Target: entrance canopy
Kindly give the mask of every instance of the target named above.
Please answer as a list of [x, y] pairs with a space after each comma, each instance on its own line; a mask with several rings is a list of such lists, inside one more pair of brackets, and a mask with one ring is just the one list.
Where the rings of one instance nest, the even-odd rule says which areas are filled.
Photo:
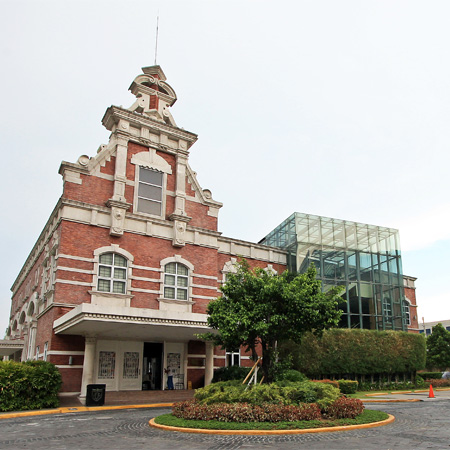
[[14, 353], [18, 351], [22, 351], [24, 346], [24, 341], [22, 340], [0, 340], [0, 357], [13, 355]]
[[106, 307], [102, 305], [97, 305], [82, 303], [54, 322], [54, 329], [56, 334], [64, 334], [90, 336], [94, 335], [99, 338], [135, 340], [152, 341], [185, 342], [196, 338], [196, 334], [212, 331], [207, 324], [207, 314], [183, 313], [140, 308]]

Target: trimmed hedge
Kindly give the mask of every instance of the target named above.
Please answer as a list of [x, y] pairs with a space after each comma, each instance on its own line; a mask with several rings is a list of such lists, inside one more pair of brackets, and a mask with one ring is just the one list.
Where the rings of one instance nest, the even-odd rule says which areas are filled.
[[253, 405], [274, 404], [297, 405], [301, 403], [317, 403], [321, 408], [325, 408], [331, 404], [340, 396], [340, 392], [338, 388], [326, 383], [318, 382], [295, 382], [283, 381], [271, 384], [251, 385], [245, 391], [246, 385], [236, 382], [224, 382], [214, 383], [208, 386], [196, 390], [195, 394], [195, 398], [198, 402], [203, 404], [226, 403], [248, 403]]
[[356, 393], [358, 388], [359, 383], [357, 381], [349, 380], [338, 380], [339, 388], [342, 394], [346, 394], [347, 395]]
[[419, 375], [424, 379], [428, 379], [426, 380], [433, 379], [442, 379], [443, 372], [419, 372], [418, 375]]
[[196, 400], [192, 400], [176, 403], [172, 406], [172, 413], [175, 417], [187, 420], [215, 420], [223, 422], [235, 422], [239, 423], [256, 422], [286, 422], [318, 420], [323, 418], [328, 419], [333, 419], [354, 418], [359, 415], [364, 411], [364, 404], [358, 399], [353, 399], [342, 397], [336, 400], [321, 413], [320, 407], [315, 403], [304, 403], [297, 405], [289, 405], [266, 403], [259, 405], [254, 405], [246, 403], [226, 403], [202, 404]]
[[291, 342], [282, 344], [280, 348], [280, 358], [293, 357], [293, 368], [311, 377], [318, 378], [325, 376], [351, 378], [355, 375], [385, 374], [389, 375], [396, 374], [413, 373], [425, 367], [426, 351], [426, 343], [423, 335], [397, 331], [381, 331], [357, 329], [331, 329], [323, 332], [322, 338], [315, 336], [311, 333], [305, 334], [301, 344], [297, 345]]
[[12, 361], [0, 361], [0, 411], [12, 411], [51, 408], [57, 407], [60, 404], [57, 395], [61, 385], [61, 376], [58, 370], [53, 364], [43, 361], [29, 361], [20, 363]]
[[450, 380], [446, 379], [428, 379], [430, 380], [425, 380], [425, 383], [428, 387], [431, 383], [432, 386], [436, 388], [443, 387], [450, 387]]
[[194, 400], [174, 404], [172, 408], [173, 415], [179, 418], [194, 420], [216, 420], [226, 422], [277, 422], [307, 420], [315, 420], [321, 418], [321, 413], [317, 404], [285, 405], [266, 403], [259, 405], [254, 405], [246, 403], [230, 403], [202, 404]]

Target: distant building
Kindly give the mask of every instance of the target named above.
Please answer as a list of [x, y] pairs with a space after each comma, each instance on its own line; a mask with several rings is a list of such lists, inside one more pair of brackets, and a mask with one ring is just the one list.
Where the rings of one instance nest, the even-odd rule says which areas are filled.
[[101, 121], [111, 134], [108, 144], [102, 145], [93, 157], [82, 155], [76, 163], [62, 162], [59, 173], [63, 176], [63, 193], [13, 285], [10, 321], [5, 340], [0, 341], [0, 354], [16, 360], [39, 359], [56, 363], [63, 377], [62, 392], [84, 394], [89, 383], [105, 383], [108, 390], [166, 389], [171, 376], [175, 388], [198, 387], [211, 382], [213, 369], [229, 365], [251, 365], [250, 356], [242, 349], [224, 350], [198, 340], [197, 334], [208, 331], [206, 310], [209, 302], [219, 295], [219, 289], [240, 256], [252, 266], [279, 273], [288, 268], [303, 271], [310, 262], [315, 262], [325, 288], [334, 283], [346, 285], [345, 304], [342, 327], [405, 330], [409, 322], [416, 328], [414, 278], [403, 277], [396, 230], [296, 213], [258, 244], [222, 236], [218, 229], [218, 213], [223, 204], [213, 199], [211, 191], [201, 188], [188, 160], [191, 147], [198, 136], [177, 126], [169, 110], [178, 98], [158, 65], [143, 69], [129, 87], [137, 100], [128, 108], [110, 106]]
[[448, 331], [450, 331], [450, 320], [440, 320], [442, 321], [425, 322], [421, 323], [419, 327], [419, 333], [423, 334], [424, 332], [426, 336], [427, 336], [431, 335], [433, 327], [440, 323], [441, 323], [444, 328]]

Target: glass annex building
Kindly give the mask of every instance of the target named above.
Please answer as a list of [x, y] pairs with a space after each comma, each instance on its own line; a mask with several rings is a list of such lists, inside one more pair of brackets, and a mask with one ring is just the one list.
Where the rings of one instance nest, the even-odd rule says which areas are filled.
[[264, 238], [259, 243], [281, 248], [288, 252], [288, 269], [294, 271], [305, 272], [311, 263], [315, 264], [323, 289], [337, 285], [346, 286], [343, 298], [347, 301], [340, 306], [343, 311], [340, 327], [386, 330], [386, 329], [407, 330], [403, 288], [403, 278], [398, 230], [377, 226], [299, 213], [294, 213]]

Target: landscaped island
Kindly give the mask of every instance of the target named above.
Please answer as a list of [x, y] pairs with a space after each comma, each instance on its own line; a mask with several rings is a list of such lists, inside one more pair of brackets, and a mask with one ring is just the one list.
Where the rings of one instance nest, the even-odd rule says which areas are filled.
[[269, 384], [245, 386], [239, 381], [218, 382], [196, 391], [194, 400], [173, 404], [172, 413], [157, 417], [154, 422], [159, 425], [184, 428], [226, 430], [287, 430], [358, 425], [386, 420], [390, 416], [384, 412], [365, 410], [362, 400], [344, 397], [338, 388], [328, 383], [309, 381], [295, 381], [284, 380]]

